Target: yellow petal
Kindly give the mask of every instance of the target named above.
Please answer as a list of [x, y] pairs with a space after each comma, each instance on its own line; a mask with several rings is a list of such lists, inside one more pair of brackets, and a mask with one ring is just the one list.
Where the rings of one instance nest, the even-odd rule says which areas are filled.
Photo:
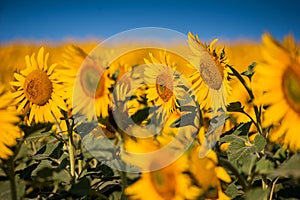
[[224, 168], [222, 167], [216, 167], [216, 174], [219, 179], [225, 182], [229, 183], [231, 182], [231, 178]]
[[31, 64], [33, 68], [34, 69], [38, 69], [37, 63], [35, 59], [35, 53], [33, 53], [30, 59], [31, 60]]
[[43, 57], [44, 53], [44, 49], [45, 48], [41, 47], [38, 53], [37, 58], [38, 65], [39, 69], [43, 70], [44, 66], [43, 67], [43, 62], [44, 58]]

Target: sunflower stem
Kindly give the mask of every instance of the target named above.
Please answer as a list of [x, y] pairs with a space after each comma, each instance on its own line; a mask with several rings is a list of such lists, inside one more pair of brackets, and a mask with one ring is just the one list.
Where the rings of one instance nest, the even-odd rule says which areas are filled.
[[12, 160], [12, 164], [9, 168], [10, 175], [9, 177], [10, 181], [11, 195], [11, 199], [13, 200], [17, 200], [17, 192], [16, 187], [15, 176], [14, 165]]
[[[240, 74], [239, 72], [235, 70], [232, 66], [228, 65], [227, 65], [233, 73], [238, 79], [242, 84], [246, 90], [249, 95], [251, 102], [255, 99], [254, 95], [251, 89], [247, 84], [245, 80]], [[257, 128], [259, 133], [262, 135], [263, 135], [262, 127], [261, 126], [260, 111], [259, 107], [254, 104], [253, 103], [253, 107], [255, 112], [256, 118], [256, 122], [255, 124]]]
[[275, 178], [272, 184], [272, 187], [270, 193], [269, 200], [272, 200], [273, 199], [273, 195], [275, 188], [276, 183], [280, 177], [279, 176]]
[[[73, 131], [73, 124], [71, 128], [70, 125], [67, 119], [66, 118], [66, 122], [68, 130], [68, 149], [69, 153], [70, 167], [70, 173], [73, 179], [75, 175], [75, 163], [74, 152], [73, 137], [72, 133]], [[57, 128], [59, 133], [62, 133], [62, 130], [58, 121], [55, 115], [51, 112], [51, 113], [53, 117]]]
[[72, 134], [73, 133], [69, 134], [68, 141], [69, 145], [68, 145], [70, 165], [70, 173], [73, 178], [74, 178], [75, 174], [75, 160], [74, 151], [73, 138]]
[[224, 167], [228, 169], [236, 176], [238, 181], [241, 185], [243, 189], [244, 192], [248, 190], [248, 188], [246, 180], [244, 178], [236, 169], [228, 160], [221, 157], [220, 156], [219, 161], [223, 166], [224, 164]]
[[262, 177], [262, 189], [265, 190], [268, 188], [267, 179], [266, 175], [263, 174]]
[[32, 141], [30, 142], [31, 146], [32, 150], [33, 150], [33, 154], [36, 154], [37, 150], [35, 143]]
[[2, 167], [3, 170], [7, 176], [9, 180], [10, 184], [11, 199], [13, 200], [17, 200], [17, 194], [15, 178], [14, 160], [14, 159], [12, 156], [11, 158], [8, 158], [10, 159], [2, 162], [6, 162], [7, 165]]
[[78, 166], [78, 174], [81, 174], [83, 170], [83, 166], [82, 151], [82, 144], [80, 139], [79, 141], [79, 147], [78, 152], [79, 150], [78, 155], [79, 153]]

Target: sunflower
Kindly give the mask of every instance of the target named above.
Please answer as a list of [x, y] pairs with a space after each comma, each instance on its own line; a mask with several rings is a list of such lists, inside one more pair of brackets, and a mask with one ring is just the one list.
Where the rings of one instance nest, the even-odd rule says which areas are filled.
[[109, 88], [111, 87], [114, 82], [111, 77], [111, 73], [107, 68], [107, 59], [103, 58], [104, 59], [94, 58], [96, 57], [95, 53], [88, 55], [84, 50], [77, 46], [72, 46], [65, 55], [64, 65], [65, 69], [65, 77], [67, 84], [66, 90], [68, 91], [69, 105], [72, 102], [73, 115], [79, 113], [85, 115], [88, 120], [93, 120], [100, 116], [100, 117], [105, 118], [108, 116], [108, 110], [110, 106]]
[[199, 102], [201, 102], [201, 108], [207, 109], [212, 108], [215, 112], [221, 107], [225, 112], [226, 108], [226, 98], [228, 94], [230, 94], [231, 89], [229, 85], [229, 70], [227, 66], [227, 60], [225, 54], [224, 49], [214, 49], [213, 46], [217, 41], [217, 39], [214, 40], [208, 45], [203, 44], [198, 37], [198, 35], [195, 36], [189, 33], [188, 38], [189, 45], [194, 55], [190, 57], [192, 67], [196, 68], [197, 70], [195, 73], [191, 75], [190, 79], [193, 85], [192, 87], [197, 97]]
[[13, 99], [11, 93], [7, 92], [4, 90], [5, 86], [1, 86], [0, 89], [0, 110], [1, 114], [0, 121], [1, 130], [0, 145], [0, 159], [7, 159], [8, 157], [13, 155], [13, 153], [9, 147], [15, 145], [16, 141], [16, 139], [21, 137], [23, 133], [21, 131], [18, 126], [15, 125], [20, 121], [20, 120], [18, 116], [16, 115], [18, 114], [15, 110], [8, 108], [12, 105]]
[[166, 52], [162, 53], [161, 51], [159, 60], [154, 57], [151, 53], [149, 55], [151, 60], [145, 59], [145, 63], [148, 65], [145, 68], [145, 81], [149, 88], [146, 91], [146, 96], [149, 102], [153, 102], [155, 105], [160, 107], [159, 112], [160, 110], [163, 115], [167, 116], [171, 113], [175, 112], [180, 106], [179, 101], [185, 99], [185, 94], [188, 94], [184, 90], [183, 86], [184, 84], [184, 80], [181, 74], [176, 71], [176, 63], [171, 61], [170, 58]]
[[[127, 162], [133, 164], [141, 169], [142, 171], [141, 177], [137, 181], [126, 188], [125, 192], [129, 197], [129, 199], [155, 199], [159, 200], [168, 199], [187, 199], [194, 198], [199, 192], [197, 187], [193, 186], [190, 177], [184, 172], [188, 170], [187, 154], [184, 154], [173, 162], [166, 164], [165, 159], [172, 155], [171, 152], [164, 152], [160, 151], [160, 144], [152, 137], [135, 140], [131, 138], [126, 138], [124, 147], [127, 151], [136, 153], [143, 156], [137, 157], [123, 156], [123, 159]], [[146, 155], [156, 151], [159, 153], [154, 156], [153, 157]]]
[[254, 76], [254, 86], [262, 92], [262, 95], [257, 98], [257, 103], [268, 106], [264, 113], [263, 126], [267, 127], [274, 124], [273, 129], [271, 129], [269, 137], [271, 141], [282, 143], [293, 151], [300, 149], [300, 139], [298, 135], [298, 131], [300, 127], [300, 58], [293, 43], [292, 45], [290, 39], [286, 41], [283, 45], [278, 42], [269, 34], [264, 34], [262, 37], [263, 44], [262, 48], [262, 52], [264, 60], [258, 63], [256, 68], [256, 72]]
[[[44, 49], [43, 47], [38, 51], [37, 60], [35, 58], [35, 53], [33, 53], [31, 57], [27, 56], [25, 58], [26, 65], [26, 69], [14, 74], [16, 81], [11, 82], [11, 85], [15, 87], [16, 91], [12, 94], [16, 100], [18, 104], [17, 111], [21, 112], [26, 115], [25, 119], [26, 119], [27, 124], [31, 124], [34, 120], [35, 123], [44, 122], [55, 122], [54, 116], [58, 120], [62, 115], [59, 109], [66, 110], [66, 105], [63, 98], [65, 94], [59, 72], [56, 69], [57, 64], [52, 64], [49, 68], [47, 64], [49, 53], [44, 56]], [[27, 119], [27, 114], [29, 116]]]

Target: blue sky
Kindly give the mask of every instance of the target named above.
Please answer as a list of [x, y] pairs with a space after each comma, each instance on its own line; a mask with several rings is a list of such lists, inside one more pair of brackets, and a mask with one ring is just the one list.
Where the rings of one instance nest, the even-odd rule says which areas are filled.
[[194, 33], [198, 33], [202, 40], [210, 40], [217, 37], [224, 41], [229, 40], [260, 40], [261, 34], [267, 31], [280, 40], [287, 34], [292, 33], [297, 40], [300, 41], [300, 1], [294, 0], [271, 1], [255, 0], [238, 1], [234, 0], [196, 1], [161, 1], [155, 0], [141, 1], [86, 1], [82, 0], [68, 1], [49, 0], [43, 1], [32, 0], [26, 1], [13, 1], [5, 0], [0, 2], [0, 43], [21, 39], [26, 40], [43, 40], [60, 41], [69, 38], [81, 39], [94, 38], [105, 39], [115, 34], [129, 29], [147, 26], [169, 28], [185, 34], [189, 31]]

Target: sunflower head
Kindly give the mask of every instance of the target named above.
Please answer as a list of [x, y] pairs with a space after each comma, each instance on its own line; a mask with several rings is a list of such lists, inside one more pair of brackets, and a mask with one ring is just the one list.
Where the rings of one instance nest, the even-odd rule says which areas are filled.
[[229, 94], [231, 90], [229, 84], [229, 70], [227, 66], [228, 61], [227, 60], [224, 49], [218, 49], [214, 48], [214, 44], [219, 40], [217, 39], [213, 40], [209, 45], [202, 43], [197, 34], [196, 37], [190, 33], [188, 35], [188, 40], [190, 48], [193, 53], [190, 57], [191, 66], [197, 70], [190, 78], [190, 80], [193, 85], [192, 89], [194, 90], [202, 107], [207, 109], [212, 107], [215, 112], [220, 108], [226, 111], [226, 94]]
[[299, 137], [297, 137], [300, 126], [300, 94], [300, 58], [295, 44], [292, 44], [292, 40], [289, 36], [282, 44], [274, 39], [270, 34], [264, 34], [262, 38], [263, 42], [262, 49], [263, 60], [257, 63], [256, 70], [253, 81], [253, 87], [257, 89], [260, 92], [256, 102], [257, 104], [267, 106], [267, 108], [263, 114], [263, 127], [268, 127], [272, 125], [269, 135], [269, 139], [272, 141], [282, 143], [291, 150], [295, 151], [300, 148], [300, 142]]
[[16, 111], [13, 106], [13, 103], [14, 99], [10, 92], [6, 91], [4, 86], [0, 86], [0, 110], [1, 114], [0, 121], [1, 130], [0, 145], [0, 162], [1, 164], [1, 159], [8, 159], [10, 155], [11, 156], [13, 155], [13, 151], [8, 147], [13, 147], [16, 143], [16, 139], [22, 137], [23, 133], [17, 125], [16, 125], [20, 120]]
[[159, 96], [164, 102], [168, 102], [169, 100], [173, 95], [173, 90], [172, 77], [168, 76], [168, 74], [161, 74], [156, 77], [156, 90]]
[[223, 78], [225, 77], [224, 69], [226, 66], [227, 62], [227, 58], [226, 58], [224, 49], [220, 50], [218, 50], [213, 47], [214, 45], [218, 40], [218, 39], [213, 40], [209, 45], [202, 43], [197, 34], [196, 37], [190, 33], [188, 35], [188, 39], [190, 47], [192, 51], [197, 57], [193, 57], [194, 62], [191, 64], [195, 64], [194, 67], [199, 70], [200, 73], [203, 79], [208, 86], [216, 90], [218, 90], [221, 86], [223, 82]]
[[44, 71], [37, 69], [29, 73], [26, 78], [24, 85], [24, 94], [27, 99], [34, 104], [41, 106], [45, 105], [51, 97], [52, 92], [53, 88], [52, 83], [49, 79], [47, 74]]
[[65, 94], [60, 77], [60, 72], [56, 68], [58, 64], [52, 64], [49, 68], [47, 64], [48, 62], [49, 53], [44, 54], [44, 48], [42, 47], [39, 51], [36, 58], [34, 52], [31, 57], [27, 56], [25, 58], [26, 68], [19, 73], [14, 74], [16, 81], [11, 82], [11, 85], [15, 87], [16, 91], [12, 94], [16, 99], [18, 103], [18, 111], [23, 111], [23, 114], [29, 114], [29, 118], [25, 121], [30, 124], [34, 119], [36, 123], [41, 122], [54, 122], [54, 118], [59, 119], [62, 115], [59, 109], [66, 110], [66, 105], [63, 97]]
[[149, 55], [151, 60], [145, 59], [145, 63], [148, 65], [145, 68], [145, 81], [148, 86], [146, 93], [147, 98], [149, 102], [154, 102], [154, 104], [160, 106], [166, 114], [167, 116], [171, 113], [175, 112], [179, 107], [179, 100], [183, 100], [186, 94], [183, 87], [184, 83], [183, 77], [180, 73], [176, 71], [176, 63], [171, 61], [169, 55], [165, 52], [160, 52], [159, 59], [155, 58], [151, 52]]
[[292, 63], [286, 71], [284, 72], [283, 77], [282, 87], [284, 88], [284, 94], [288, 103], [295, 112], [300, 113], [300, 65], [296, 63]]
[[[169, 164], [163, 167], [162, 166], [163, 159], [166, 159], [168, 155], [160, 154], [160, 156], [149, 157], [143, 161], [141, 159], [135, 159], [134, 162], [142, 164], [148, 163], [146, 167], [142, 173], [140, 179], [134, 183], [127, 187], [125, 193], [129, 195], [129, 199], [155, 199], [159, 200], [168, 199], [184, 199], [194, 197], [198, 194], [198, 189], [192, 185], [192, 181], [189, 176], [184, 173], [187, 169], [188, 166], [187, 161], [187, 154], [182, 155], [180, 158]], [[157, 149], [158, 147], [153, 141], [149, 141], [145, 144], [143, 140], [137, 140], [134, 147], [128, 147], [131, 149], [135, 149], [135, 152], [142, 152], [144, 153], [146, 149], [150, 150], [151, 149]], [[149, 142], [153, 144], [151, 148], [149, 148]], [[147, 188], [147, 193], [145, 193], [145, 188]]]
[[104, 118], [108, 117], [109, 109], [111, 107], [110, 96], [110, 90], [115, 81], [113, 80], [111, 71], [107, 64], [108, 62], [108, 58], [100, 58], [98, 54], [103, 52], [96, 48], [94, 51], [89, 54], [82, 49], [78, 47], [70, 53], [69, 57], [74, 57], [74, 63], [70, 60], [68, 60], [69, 66], [67, 66], [68, 71], [71, 71], [71, 76], [68, 77], [69, 92], [71, 95], [70, 99], [72, 99], [72, 112], [75, 114], [81, 114], [85, 116], [89, 121], [98, 119], [96, 118], [99, 117]]

